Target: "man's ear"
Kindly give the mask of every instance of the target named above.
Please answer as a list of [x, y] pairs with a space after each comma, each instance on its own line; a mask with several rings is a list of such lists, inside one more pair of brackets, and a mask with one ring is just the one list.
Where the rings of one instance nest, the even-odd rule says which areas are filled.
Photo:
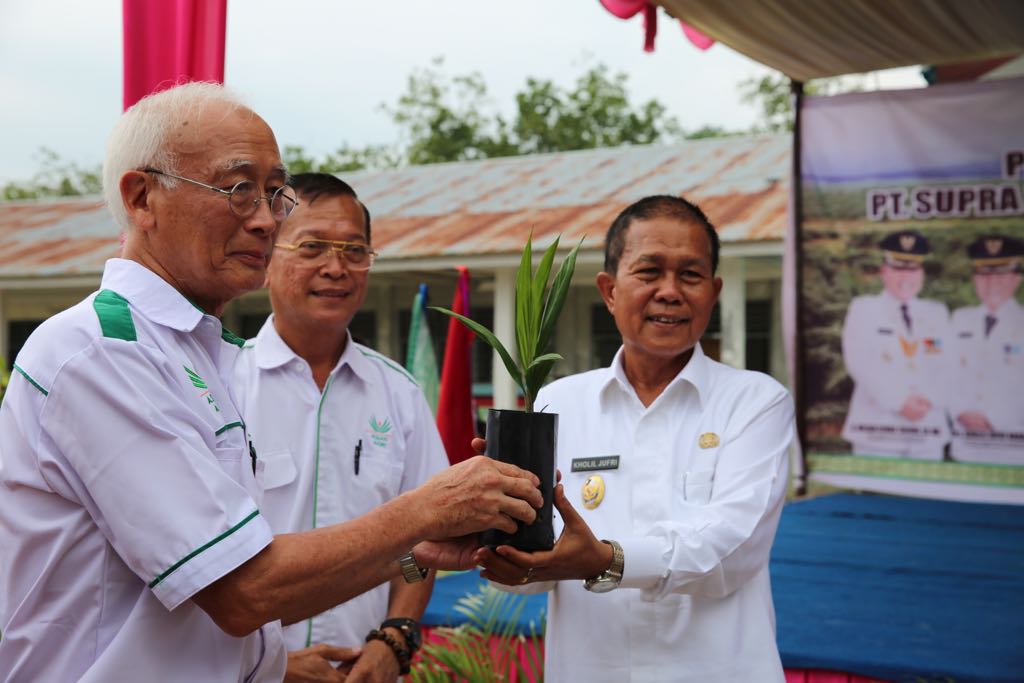
[[140, 229], [145, 230], [152, 229], [155, 225], [155, 217], [151, 203], [150, 185], [151, 179], [147, 173], [132, 170], [125, 173], [120, 178], [119, 187], [123, 205], [131, 223]]
[[598, 273], [596, 280], [596, 284], [599, 290], [609, 312], [614, 316], [615, 284], [615, 276], [603, 271]]

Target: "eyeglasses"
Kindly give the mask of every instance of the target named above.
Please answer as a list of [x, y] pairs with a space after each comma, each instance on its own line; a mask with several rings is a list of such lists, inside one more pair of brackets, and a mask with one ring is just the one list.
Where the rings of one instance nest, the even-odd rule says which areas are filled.
[[165, 176], [186, 182], [226, 195], [230, 207], [235, 216], [241, 219], [247, 219], [255, 213], [261, 201], [267, 201], [274, 220], [279, 223], [283, 222], [299, 203], [292, 189], [285, 184], [269, 195], [261, 196], [258, 185], [250, 180], [244, 180], [236, 184], [229, 190], [222, 189], [211, 185], [156, 169], [147, 167], [142, 171]]
[[285, 249], [295, 253], [301, 258], [312, 262], [326, 261], [325, 257], [332, 253], [336, 253], [343, 257], [348, 267], [353, 270], [362, 271], [370, 269], [377, 253], [365, 244], [353, 242], [326, 240], [305, 240], [296, 244], [288, 244], [278, 243], [274, 247]]

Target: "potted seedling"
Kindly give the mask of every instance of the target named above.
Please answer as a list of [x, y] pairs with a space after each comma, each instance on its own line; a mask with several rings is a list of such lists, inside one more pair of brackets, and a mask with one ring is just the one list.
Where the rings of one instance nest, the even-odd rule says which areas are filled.
[[543, 505], [534, 524], [522, 525], [514, 535], [492, 530], [484, 534], [483, 543], [488, 546], [509, 545], [527, 552], [552, 549], [554, 542], [552, 515], [552, 494], [555, 481], [555, 452], [558, 415], [533, 410], [535, 398], [556, 361], [563, 357], [550, 351], [558, 317], [564, 304], [582, 240], [573, 248], [562, 262], [549, 288], [548, 283], [559, 239], [555, 239], [545, 252], [534, 274], [532, 267], [532, 234], [523, 251], [515, 282], [515, 335], [517, 358], [513, 356], [489, 329], [468, 318], [438, 306], [433, 309], [455, 318], [475, 333], [498, 353], [506, 369], [523, 395], [525, 410], [489, 409], [486, 430], [486, 454], [494, 459], [511, 463], [533, 472], [540, 478]]

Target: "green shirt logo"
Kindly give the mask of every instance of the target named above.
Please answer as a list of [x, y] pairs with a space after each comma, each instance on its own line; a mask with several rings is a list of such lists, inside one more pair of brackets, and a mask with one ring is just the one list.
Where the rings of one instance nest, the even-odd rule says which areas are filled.
[[206, 398], [207, 404], [211, 406], [215, 412], [221, 412], [215, 400], [206, 383], [195, 371], [184, 365], [183, 367], [193, 386], [200, 390], [199, 398]]
[[375, 445], [382, 448], [387, 446], [390, 439], [390, 433], [392, 426], [390, 419], [385, 417], [383, 420], [378, 421], [375, 416], [371, 416], [369, 423], [371, 429], [370, 438]]

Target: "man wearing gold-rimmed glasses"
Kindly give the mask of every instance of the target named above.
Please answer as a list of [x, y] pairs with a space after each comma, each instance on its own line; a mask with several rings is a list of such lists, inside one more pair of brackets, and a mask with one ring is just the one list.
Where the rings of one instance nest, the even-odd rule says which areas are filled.
[[[290, 182], [299, 204], [283, 223], [266, 278], [274, 312], [237, 358], [234, 384], [244, 416], [266, 465], [265, 496], [261, 510], [276, 533], [300, 532], [353, 519], [414, 488], [448, 464], [430, 409], [416, 383], [400, 366], [353, 340], [347, 328], [364, 301], [373, 258], [370, 214], [349, 185], [329, 174], [308, 173], [295, 176]], [[407, 669], [409, 655], [419, 646], [419, 620], [432, 592], [433, 579], [411, 585], [399, 578], [355, 598], [342, 605], [285, 629], [290, 673], [306, 672], [327, 666], [317, 644], [363, 649], [349, 674], [358, 680], [393, 681]]]

